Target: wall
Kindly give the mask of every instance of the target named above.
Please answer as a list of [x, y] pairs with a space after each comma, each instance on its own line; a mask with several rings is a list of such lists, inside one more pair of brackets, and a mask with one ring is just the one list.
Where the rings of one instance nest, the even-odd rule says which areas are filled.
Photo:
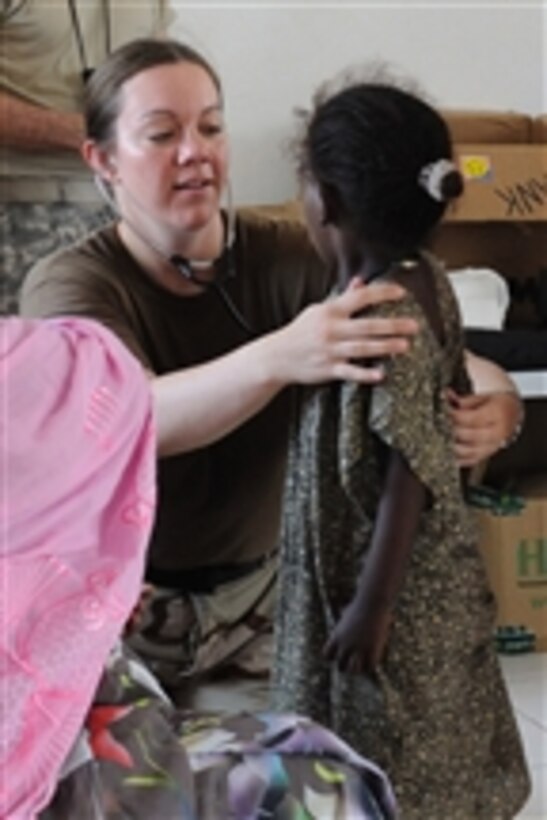
[[387, 61], [399, 73], [414, 77], [437, 105], [454, 108], [463, 107], [514, 110], [535, 114], [547, 111], [546, 69], [547, 40], [546, 1], [450, 2], [446, 0], [366, 3], [281, 2], [269, 3], [259, 0], [248, 3], [210, 2], [206, 0], [192, 4], [174, 1], [177, 12], [176, 35], [200, 49], [219, 70], [225, 87], [228, 123], [232, 141], [234, 195], [239, 204], [278, 202], [294, 196], [294, 180], [286, 144], [294, 129], [293, 108], [307, 104], [314, 89], [320, 82], [345, 67], [371, 60]]

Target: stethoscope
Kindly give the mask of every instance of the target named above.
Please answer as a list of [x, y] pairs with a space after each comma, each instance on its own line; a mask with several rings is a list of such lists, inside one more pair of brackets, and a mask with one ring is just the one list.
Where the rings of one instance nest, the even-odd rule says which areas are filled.
[[[219, 256], [210, 262], [204, 262], [197, 260], [190, 260], [179, 254], [169, 256], [161, 252], [159, 248], [151, 245], [154, 250], [168, 260], [171, 265], [189, 281], [205, 289], [214, 291], [219, 297], [229, 313], [242, 330], [251, 338], [257, 335], [236, 305], [226, 290], [225, 283], [236, 275], [235, 256], [235, 211], [230, 203], [225, 217], [223, 211], [224, 246]], [[210, 279], [205, 279], [196, 274], [196, 269], [212, 267], [214, 270], [214, 277]], [[138, 235], [141, 240], [150, 245], [151, 244], [139, 231]], [[131, 230], [135, 231], [134, 226], [130, 225]]]
[[[235, 212], [229, 195], [227, 214], [223, 219], [224, 233], [224, 246], [219, 256], [210, 262], [204, 262], [197, 260], [190, 260], [178, 254], [170, 255], [166, 253], [124, 216], [124, 220], [139, 239], [167, 261], [189, 281], [199, 287], [216, 292], [232, 318], [249, 337], [255, 337], [256, 333], [239, 310], [226, 290], [225, 283], [235, 276]], [[76, 0], [67, 0], [74, 34], [80, 59], [82, 80], [86, 83], [95, 70], [89, 65]], [[105, 54], [111, 54], [111, 20], [109, 0], [102, 0], [105, 42]], [[95, 182], [101, 195], [113, 212], [118, 215], [117, 205], [106, 183], [100, 176], [96, 175]], [[214, 267], [214, 279], [203, 279], [194, 271]]]
[[[226, 290], [225, 283], [236, 276], [235, 251], [236, 227], [236, 216], [228, 185], [228, 201], [226, 211], [222, 213], [224, 233], [224, 245], [220, 255], [211, 261], [191, 260], [179, 254], [168, 254], [124, 216], [123, 220], [140, 240], [160, 256], [167, 261], [188, 281], [202, 288], [216, 293], [233, 319], [249, 338], [256, 338], [256, 332], [245, 318]], [[119, 216], [117, 205], [104, 179], [99, 175], [95, 175], [95, 183], [101, 195], [113, 212]], [[212, 268], [215, 276], [211, 279], [202, 278], [196, 271]]]

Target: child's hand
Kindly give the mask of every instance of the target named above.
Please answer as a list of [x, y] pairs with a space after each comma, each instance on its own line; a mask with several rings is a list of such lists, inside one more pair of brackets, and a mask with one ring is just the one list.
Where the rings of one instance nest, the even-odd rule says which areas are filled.
[[379, 663], [383, 655], [387, 642], [391, 620], [391, 612], [387, 607], [368, 612], [358, 601], [354, 600], [346, 608], [335, 627], [331, 636], [324, 649], [324, 655], [326, 659], [336, 664], [341, 671], [356, 674], [371, 674]]

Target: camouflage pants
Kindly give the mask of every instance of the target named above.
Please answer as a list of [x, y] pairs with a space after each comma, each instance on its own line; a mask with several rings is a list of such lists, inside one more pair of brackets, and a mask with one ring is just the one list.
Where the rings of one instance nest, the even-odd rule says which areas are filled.
[[112, 220], [112, 213], [109, 208], [92, 203], [50, 202], [40, 204], [25, 202], [1, 202], [0, 210], [0, 315], [17, 313], [19, 291], [24, 278], [34, 263], [61, 247], [71, 244], [89, 232]]
[[258, 569], [239, 579], [220, 585], [210, 594], [191, 594], [155, 586], [145, 598], [136, 629], [126, 637], [128, 645], [140, 655], [175, 701], [187, 706], [201, 702], [198, 687], [209, 686], [209, 697], [215, 698], [214, 687], [217, 683], [222, 691], [233, 685], [238, 687], [233, 696], [267, 703], [272, 659], [272, 625], [277, 569], [277, 556], [272, 556]]

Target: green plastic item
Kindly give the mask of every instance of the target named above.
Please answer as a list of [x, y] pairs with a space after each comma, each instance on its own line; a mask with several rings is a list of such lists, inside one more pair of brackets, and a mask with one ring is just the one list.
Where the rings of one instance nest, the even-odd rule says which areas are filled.
[[525, 502], [524, 498], [506, 490], [501, 490], [481, 485], [473, 485], [468, 488], [466, 496], [467, 501], [472, 507], [489, 510], [493, 515], [500, 516], [511, 516], [520, 514], [525, 506]]
[[507, 625], [498, 627], [495, 634], [496, 650], [502, 654], [517, 654], [535, 651], [535, 634], [525, 626], [521, 625]]

